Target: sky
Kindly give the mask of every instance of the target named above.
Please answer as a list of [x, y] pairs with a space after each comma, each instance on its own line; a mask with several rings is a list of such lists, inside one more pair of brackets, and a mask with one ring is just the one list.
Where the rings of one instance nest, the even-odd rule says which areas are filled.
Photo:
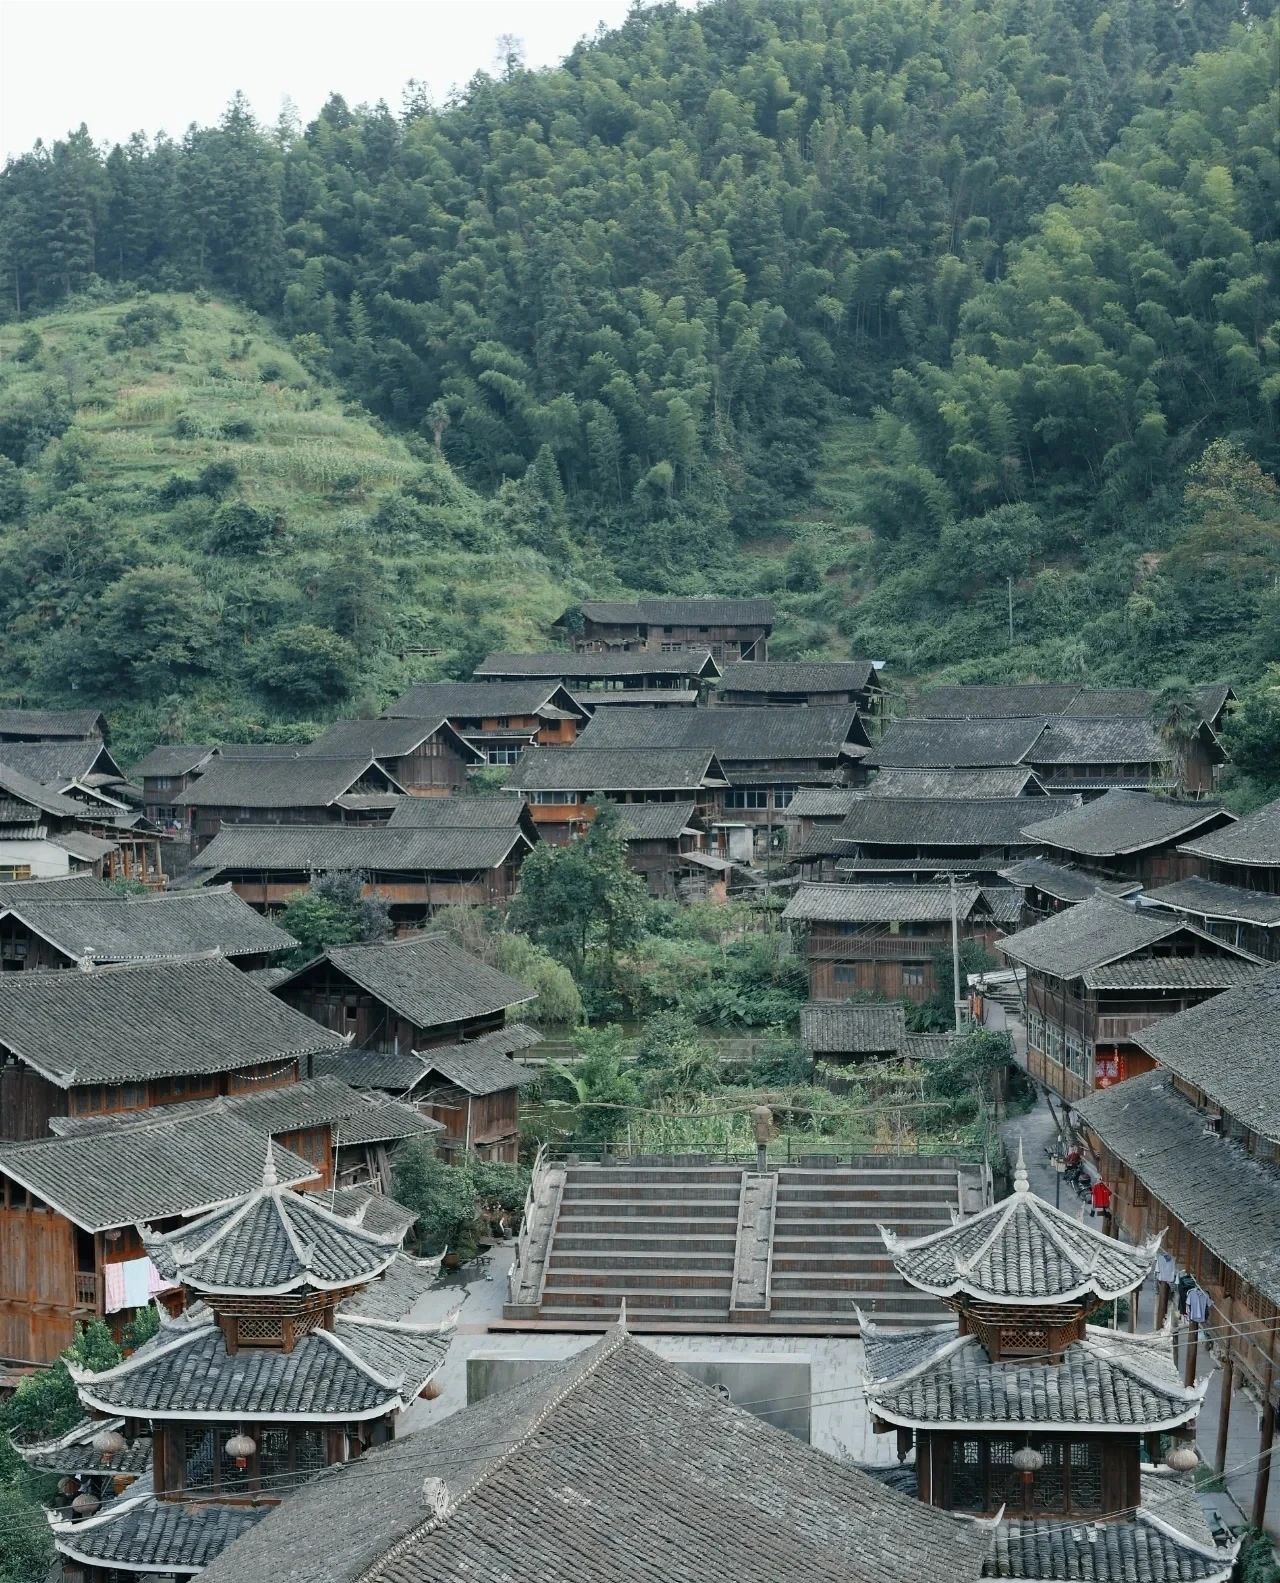
[[48, 143], [85, 122], [96, 141], [119, 142], [136, 130], [179, 137], [190, 122], [214, 122], [236, 89], [244, 90], [261, 120], [274, 122], [287, 96], [305, 121], [311, 119], [331, 92], [340, 92], [351, 105], [384, 99], [395, 111], [410, 77], [427, 83], [437, 103], [478, 71], [494, 69], [498, 36], [511, 33], [522, 40], [529, 66], [553, 65], [599, 24], [618, 25], [630, 10], [630, 0], [0, 0], [0, 158], [21, 154], [40, 137]]

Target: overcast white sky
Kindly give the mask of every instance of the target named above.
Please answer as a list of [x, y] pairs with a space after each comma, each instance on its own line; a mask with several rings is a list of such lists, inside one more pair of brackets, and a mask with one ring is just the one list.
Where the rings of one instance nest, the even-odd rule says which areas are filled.
[[613, 26], [625, 19], [630, 0], [0, 0], [0, 157], [20, 154], [39, 137], [48, 142], [85, 122], [96, 141], [120, 141], [136, 130], [180, 136], [189, 123], [214, 121], [236, 89], [244, 89], [261, 120], [274, 121], [287, 95], [309, 121], [332, 90], [354, 104], [384, 99], [396, 110], [407, 79], [428, 82], [437, 102], [480, 69], [493, 69], [497, 36], [512, 33], [523, 39], [529, 65], [552, 65], [601, 22]]

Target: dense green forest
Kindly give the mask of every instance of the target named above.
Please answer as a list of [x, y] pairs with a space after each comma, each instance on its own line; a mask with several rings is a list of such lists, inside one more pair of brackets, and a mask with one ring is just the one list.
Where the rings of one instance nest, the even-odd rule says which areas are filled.
[[[871, 651], [908, 676], [1094, 675], [1152, 682], [1178, 672], [1251, 677], [1279, 656], [1280, 172], [1274, 118], [1278, 34], [1268, 1], [999, 0], [722, 0], [693, 11], [650, 5], [549, 72], [526, 71], [517, 55], [439, 109], [411, 86], [400, 111], [330, 101], [312, 124], [259, 127], [240, 101], [215, 126], [102, 151], [87, 128], [11, 163], [0, 178], [0, 257], [9, 327], [0, 333], [0, 554], [24, 573], [0, 582], [10, 689], [53, 698], [75, 681], [128, 701], [171, 694], [234, 718], [300, 717], [398, 684], [411, 646], [442, 650], [414, 673], [461, 672], [484, 637], [530, 642], [558, 596], [615, 589], [772, 592], [784, 608], [778, 652]], [[115, 668], [111, 616], [128, 623], [129, 586], [179, 581], [210, 626], [198, 657], [178, 638]], [[108, 555], [53, 555], [53, 571], [32, 575], [31, 548], [71, 532], [99, 536]], [[341, 684], [305, 698], [306, 651], [276, 652], [300, 627]], [[198, 480], [229, 462], [237, 478], [219, 495]], [[344, 443], [384, 469], [342, 466]]]

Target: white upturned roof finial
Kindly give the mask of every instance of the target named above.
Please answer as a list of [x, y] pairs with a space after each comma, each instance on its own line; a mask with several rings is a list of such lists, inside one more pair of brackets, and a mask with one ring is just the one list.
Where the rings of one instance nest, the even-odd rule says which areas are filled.
[[1029, 1178], [1027, 1172], [1022, 1140], [1020, 1135], [1013, 1182], [1014, 1192], [1025, 1193], [1029, 1192]]

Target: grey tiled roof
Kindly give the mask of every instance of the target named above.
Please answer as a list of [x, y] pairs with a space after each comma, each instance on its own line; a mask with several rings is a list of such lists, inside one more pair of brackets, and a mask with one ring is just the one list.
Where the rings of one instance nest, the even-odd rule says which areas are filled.
[[725, 705], [704, 709], [637, 708], [608, 710], [595, 716], [572, 752], [603, 748], [678, 749], [697, 748], [713, 752], [726, 767], [746, 761], [811, 760], [837, 760], [847, 744], [866, 746], [868, 738], [853, 704], [791, 708]]
[[[1130, 1432], [1172, 1428], [1192, 1420], [1200, 1409], [1204, 1387], [1183, 1387], [1162, 1334], [1149, 1338], [1088, 1326], [1085, 1339], [1069, 1344], [1060, 1363], [1036, 1361], [993, 1363], [977, 1337], [958, 1335], [952, 1322], [931, 1331], [881, 1334], [873, 1327], [863, 1327], [868, 1407], [878, 1416], [898, 1425], [988, 1429], [996, 1426], [1059, 1427]], [[914, 1336], [918, 1346], [906, 1356]]]
[[808, 818], [832, 820], [845, 817], [864, 793], [848, 787], [828, 787], [802, 786], [797, 789], [788, 808], [788, 815], [793, 819]]
[[1033, 749], [1046, 728], [1043, 719], [930, 720], [908, 717], [891, 723], [868, 763], [878, 767], [990, 767], [1022, 765], [1034, 757]]
[[0, 737], [12, 735], [34, 739], [85, 738], [100, 736], [104, 725], [103, 716], [99, 711], [91, 708], [71, 711], [60, 711], [36, 709], [0, 709]]
[[56, 1437], [40, 1441], [14, 1441], [15, 1447], [27, 1465], [37, 1471], [61, 1476], [98, 1475], [105, 1471], [115, 1474], [143, 1474], [151, 1465], [152, 1443], [149, 1435], [139, 1435], [127, 1441], [123, 1449], [105, 1460], [92, 1446], [92, 1440], [100, 1432], [108, 1430], [122, 1431], [125, 1422], [124, 1418], [102, 1419], [85, 1418], [71, 1429]]
[[[613, 1583], [720, 1578], [748, 1583], [907, 1583], [946, 1578], [958, 1583], [976, 1579], [991, 1542], [989, 1530], [924, 1506], [727, 1403], [639, 1344], [614, 1332], [567, 1362], [550, 1364], [526, 1382], [306, 1484], [207, 1574], [207, 1583], [231, 1583], [288, 1570], [289, 1583], [441, 1583], [444, 1579], [518, 1578], [525, 1583]], [[446, 1513], [439, 1518], [423, 1505], [423, 1477], [443, 1481]]]
[[[803, 922], [949, 922], [951, 917], [951, 891], [948, 885], [892, 885], [820, 884], [802, 883], [783, 911], [784, 920]], [[966, 920], [983, 899], [980, 888], [973, 885], [958, 886], [956, 890], [956, 911], [959, 919]], [[922, 950], [932, 949], [928, 942], [921, 941]]]
[[675, 803], [630, 803], [621, 805], [619, 811], [622, 832], [625, 840], [677, 840], [690, 825], [695, 813], [695, 804], [691, 801]]
[[526, 1086], [536, 1081], [536, 1074], [528, 1068], [512, 1061], [504, 1050], [530, 1047], [525, 1042], [515, 1046], [510, 1040], [511, 1028], [498, 1031], [502, 1037], [491, 1035], [476, 1040], [432, 1048], [419, 1052], [425, 1071], [438, 1074], [450, 1084], [474, 1096], [478, 1096]]
[[1116, 896], [1126, 896], [1142, 889], [1140, 882], [1101, 880], [1068, 866], [1057, 864], [1041, 858], [1026, 858], [1000, 871], [1001, 876], [1012, 885], [1025, 889], [1037, 889], [1059, 900], [1072, 903], [1085, 900], [1099, 891]]
[[936, 686], [925, 690], [914, 707], [917, 714], [925, 718], [990, 720], [1000, 718], [1046, 718], [1062, 713], [1080, 693], [1079, 684], [1037, 683], [1012, 684], [967, 684]]
[[1223, 990], [1255, 980], [1263, 966], [1257, 958], [1242, 954], [1237, 956], [1227, 955], [1145, 957], [1111, 963], [1083, 972], [1082, 981], [1090, 989], [1131, 990]]
[[395, 1256], [401, 1238], [393, 1232], [379, 1235], [328, 1210], [317, 1197], [301, 1194], [277, 1184], [272, 1167], [261, 1185], [240, 1199], [165, 1234], [143, 1235], [147, 1252], [162, 1275], [202, 1293], [280, 1293], [305, 1290], [330, 1291], [370, 1280], [387, 1267]]
[[527, 805], [518, 797], [504, 792], [490, 795], [462, 795], [436, 798], [412, 796], [397, 799], [387, 826], [393, 829], [410, 828], [440, 830], [513, 830], [521, 825]]
[[412, 1106], [383, 1095], [368, 1096], [368, 1103], [360, 1109], [341, 1119], [334, 1127], [334, 1144], [338, 1148], [380, 1143], [392, 1143], [446, 1130], [441, 1122], [425, 1115]]
[[1074, 1102], [1071, 1108], [1166, 1208], [1223, 1262], [1255, 1286], [1269, 1301], [1280, 1304], [1280, 1171], [1253, 1158], [1230, 1139], [1205, 1134], [1204, 1114], [1173, 1091], [1169, 1077], [1160, 1072], [1138, 1076]]
[[167, 1105], [162, 1108], [123, 1114], [116, 1112], [79, 1117], [63, 1116], [50, 1118], [50, 1130], [59, 1136], [83, 1136], [95, 1132], [151, 1125], [158, 1115], [171, 1119], [222, 1114], [233, 1115], [266, 1134], [275, 1135], [318, 1127], [367, 1108], [367, 1098], [334, 1075], [321, 1075], [283, 1085], [255, 1086], [242, 1093]]
[[1117, 856], [1137, 852], [1184, 838], [1209, 823], [1229, 823], [1234, 817], [1218, 805], [1159, 797], [1144, 791], [1109, 790], [1096, 800], [1026, 825], [1025, 834], [1037, 843], [1085, 856]]
[[776, 617], [774, 603], [767, 598], [699, 596], [642, 598], [634, 601], [584, 601], [581, 606], [583, 615], [599, 623], [631, 624], [708, 625], [760, 624], [771, 625]]
[[388, 1196], [368, 1187], [330, 1188], [309, 1190], [323, 1205], [344, 1218], [353, 1219], [375, 1234], [395, 1233], [402, 1237], [414, 1223], [417, 1217], [414, 1211]]
[[[439, 1059], [461, 1075], [465, 1069], [475, 1081], [483, 1071], [502, 1088], [529, 1083], [533, 1079], [527, 1068], [517, 1066], [512, 1074], [513, 1063], [501, 1064], [509, 1054], [538, 1045], [544, 1036], [521, 1022], [507, 1024], [473, 1040], [400, 1053], [355, 1049], [348, 1049], [317, 1058], [317, 1066], [357, 1089], [380, 1089], [402, 1095], [415, 1088]], [[454, 1066], [455, 1059], [466, 1065]]]
[[[193, 1215], [238, 1197], [261, 1181], [267, 1134], [233, 1114], [215, 1112], [171, 1120], [162, 1109], [150, 1113], [154, 1119], [123, 1128], [96, 1131], [79, 1136], [0, 1145], [0, 1173], [11, 1177], [87, 1231], [103, 1230], [180, 1215]], [[303, 1182], [317, 1175], [314, 1165], [275, 1144], [272, 1149], [276, 1172], [282, 1181]]]
[[1037, 1520], [1006, 1517], [995, 1529], [993, 1553], [983, 1575], [988, 1578], [1017, 1580], [1042, 1579], [1060, 1583], [1225, 1583], [1233, 1576], [1235, 1549], [1217, 1547], [1210, 1536], [1198, 1542], [1172, 1529], [1167, 1507], [1146, 1508], [1150, 1476], [1142, 1482], [1144, 1505], [1136, 1510], [1132, 1519], [1094, 1523], [1049, 1518]]
[[1096, 894], [1067, 909], [1000, 942], [999, 948], [1010, 960], [1063, 977], [1073, 977], [1146, 948], [1187, 926], [1184, 920], [1151, 912], [1141, 912], [1121, 902]]
[[314, 1330], [295, 1343], [291, 1353], [246, 1347], [231, 1356], [211, 1309], [162, 1326], [159, 1332], [119, 1365], [95, 1374], [70, 1365], [83, 1401], [104, 1411], [160, 1419], [198, 1414], [222, 1420], [252, 1418], [262, 1422], [282, 1422], [304, 1413], [314, 1419], [366, 1419], [401, 1409], [413, 1400], [442, 1363], [451, 1338], [448, 1329], [392, 1325], [338, 1315], [334, 1330]]
[[482, 756], [465, 741], [440, 713], [428, 718], [416, 718], [404, 716], [339, 720], [330, 725], [322, 735], [302, 751], [318, 756], [365, 756], [378, 760], [399, 758], [412, 752], [425, 742], [438, 735], [446, 745], [472, 764], [482, 762]]
[[1131, 763], [1166, 763], [1171, 757], [1171, 749], [1146, 717], [1061, 717], [1052, 721], [1027, 757], [1033, 765]]
[[1183, 844], [1180, 850], [1227, 863], [1263, 867], [1280, 866], [1280, 799], [1260, 807], [1231, 825]]
[[[1149, 717], [1159, 695], [1155, 689], [1136, 687], [1082, 689], [1064, 713], [1073, 716], [1137, 716], [1145, 719]], [[1205, 721], [1212, 723], [1230, 698], [1234, 695], [1229, 684], [1220, 682], [1201, 685], [1190, 690], [1190, 698], [1198, 704]]]
[[265, 1517], [270, 1507], [157, 1500], [150, 1491], [135, 1493], [131, 1490], [86, 1520], [56, 1523], [53, 1528], [54, 1543], [60, 1554], [102, 1569], [117, 1567], [143, 1577], [156, 1572], [195, 1572], [205, 1567]]
[[534, 677], [563, 680], [571, 684], [576, 680], [597, 677], [623, 678], [629, 676], [664, 675], [674, 677], [714, 678], [719, 676], [720, 669], [708, 650], [688, 649], [668, 654], [632, 653], [575, 653], [564, 651], [545, 653], [522, 653], [500, 652], [490, 654], [474, 670], [476, 679], [491, 677], [503, 679]]
[[[1041, 783], [1031, 770], [1021, 765], [978, 768], [886, 768], [878, 770], [866, 789], [866, 795], [876, 797], [974, 799], [1025, 797], [1029, 789], [1038, 799]], [[1030, 802], [1028, 814], [1045, 805], [1045, 800]]]
[[558, 680], [534, 678], [528, 681], [446, 682], [419, 685], [409, 689], [383, 712], [389, 717], [404, 716], [415, 718], [437, 717], [458, 720], [535, 715], [547, 705], [586, 717]]
[[1280, 895], [1244, 889], [1195, 876], [1144, 892], [1144, 901], [1194, 916], [1211, 919], [1252, 924], [1268, 928], [1280, 926]]
[[708, 784], [724, 781], [724, 774], [714, 753], [706, 748], [575, 747], [565, 748], [532, 748], [525, 751], [506, 783], [511, 790], [554, 790], [570, 792], [670, 791], [693, 792]]
[[380, 1277], [340, 1302], [339, 1311], [346, 1316], [381, 1321], [401, 1322], [406, 1320], [416, 1303], [437, 1285], [442, 1259], [415, 1259], [401, 1252]]
[[208, 744], [159, 744], [133, 765], [130, 772], [135, 781], [141, 782], [144, 778], [186, 775], [199, 767], [216, 751], [215, 746]]
[[45, 900], [38, 888], [7, 903], [9, 909], [40, 936], [69, 955], [99, 962], [128, 962], [175, 958], [216, 950], [228, 957], [290, 950], [299, 944], [292, 936], [249, 906], [227, 886], [196, 891], [159, 892], [141, 896], [61, 900], [55, 890]]
[[880, 1228], [898, 1273], [913, 1287], [944, 1297], [962, 1293], [978, 1301], [1034, 1308], [1094, 1295], [1102, 1302], [1124, 1295], [1143, 1281], [1155, 1262], [1156, 1244], [1135, 1248], [1102, 1233], [1030, 1192], [1020, 1173], [1021, 1190], [946, 1229], [915, 1239], [901, 1239]]
[[856, 803], [839, 829], [840, 840], [865, 846], [886, 844], [936, 847], [975, 846], [1027, 847], [1036, 843], [1023, 832], [1032, 803], [1024, 797], [988, 798], [878, 797], [868, 796]]
[[871, 660], [854, 659], [846, 661], [741, 661], [727, 665], [717, 694], [726, 699], [736, 692], [743, 694], [769, 692], [787, 693], [853, 691], [862, 691], [877, 684], [879, 678]]
[[0, 1043], [60, 1087], [120, 1083], [173, 1075], [214, 1073], [267, 1064], [278, 1065], [340, 1044], [340, 1038], [284, 1004], [221, 957], [211, 956], [168, 962], [107, 966], [88, 970], [0, 974]]
[[665, 708], [695, 706], [698, 702], [699, 694], [696, 688], [662, 686], [618, 688], [575, 682], [573, 696], [578, 703], [592, 713], [602, 708], [659, 706]]
[[11, 765], [4, 756], [8, 744], [0, 743], [0, 792], [6, 801], [28, 804], [41, 812], [65, 818], [81, 818], [86, 812], [85, 805], [44, 784]]
[[0, 882], [0, 907], [28, 900], [42, 900], [63, 901], [78, 899], [97, 900], [111, 900], [119, 894], [109, 885], [90, 874], [75, 874], [55, 878]]
[[479, 873], [500, 866], [515, 848], [529, 845], [519, 828], [469, 828], [429, 829], [370, 827], [354, 825], [264, 825], [224, 826], [197, 858], [192, 871], [198, 874], [281, 871], [306, 875], [313, 872], [420, 873], [450, 872]]
[[[535, 999], [535, 991], [465, 950], [448, 935], [437, 931], [382, 942], [329, 947], [317, 961], [325, 961], [384, 1005], [420, 1028], [460, 1022], [502, 1011]], [[317, 966], [313, 961], [276, 989], [287, 998], [290, 986]]]
[[800, 1013], [801, 1042], [817, 1055], [840, 1053], [873, 1053], [898, 1050], [906, 1037], [904, 1008], [899, 1001], [885, 1004], [862, 1004], [830, 1005], [813, 1002], [802, 1007]]
[[0, 743], [0, 761], [14, 770], [46, 786], [65, 788], [75, 781], [84, 781], [100, 776], [107, 781], [123, 781], [123, 773], [101, 741], [94, 739], [61, 739], [30, 743]]
[[1280, 1032], [1280, 968], [1262, 973], [1247, 985], [1229, 989], [1201, 1005], [1159, 1021], [1135, 1035], [1136, 1042], [1164, 1067], [1203, 1092], [1224, 1110], [1267, 1138], [1280, 1141], [1280, 1084], [1277, 1080], [1276, 1047]]
[[177, 806], [267, 808], [328, 807], [367, 778], [379, 789], [400, 790], [393, 777], [366, 752], [325, 757], [296, 746], [290, 756], [269, 752], [244, 750], [239, 754], [220, 753], [196, 782], [173, 799]]

